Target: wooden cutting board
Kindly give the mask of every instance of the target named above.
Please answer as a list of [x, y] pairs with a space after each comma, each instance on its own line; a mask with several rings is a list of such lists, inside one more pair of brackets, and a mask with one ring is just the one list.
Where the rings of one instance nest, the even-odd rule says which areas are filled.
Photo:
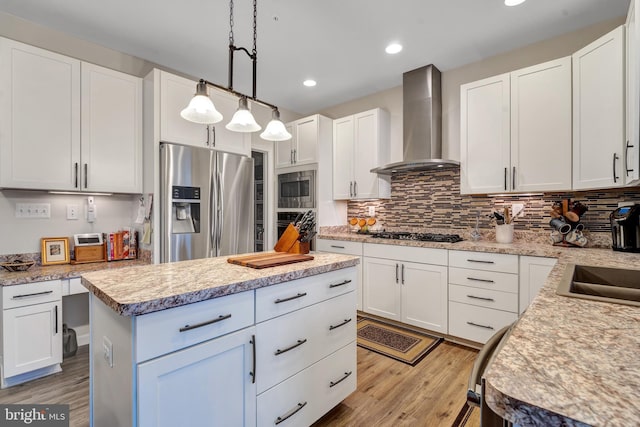
[[278, 252], [274, 253], [258, 254], [236, 257], [227, 258], [229, 263], [235, 264], [252, 268], [259, 269], [277, 266], [306, 261], [313, 260], [315, 257], [308, 255], [284, 253]]

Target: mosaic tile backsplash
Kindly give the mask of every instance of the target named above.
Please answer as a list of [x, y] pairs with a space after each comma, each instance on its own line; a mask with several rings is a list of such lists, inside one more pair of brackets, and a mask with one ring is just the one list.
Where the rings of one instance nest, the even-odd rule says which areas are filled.
[[488, 217], [491, 213], [513, 203], [524, 203], [526, 215], [515, 222], [515, 234], [538, 233], [547, 237], [551, 229], [549, 225], [550, 217], [549, 212], [554, 202], [569, 199], [580, 202], [589, 208], [580, 220], [593, 240], [605, 240], [600, 246], [610, 246], [610, 236], [609, 213], [618, 206], [618, 202], [623, 201], [640, 203], [640, 187], [631, 187], [622, 189], [559, 193], [545, 193], [541, 195], [514, 195], [494, 197], [461, 195], [459, 169], [452, 170], [401, 173], [392, 175], [391, 199], [383, 199], [367, 201], [349, 201], [348, 206], [348, 217], [367, 218], [369, 206], [375, 206], [376, 216], [386, 230], [417, 230], [448, 229], [469, 231], [475, 227], [476, 216], [479, 215], [479, 230], [484, 234], [493, 230], [494, 222]]

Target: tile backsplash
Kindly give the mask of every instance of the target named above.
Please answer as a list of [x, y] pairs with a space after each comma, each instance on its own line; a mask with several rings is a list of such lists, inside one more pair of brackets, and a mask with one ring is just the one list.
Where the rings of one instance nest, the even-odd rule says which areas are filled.
[[366, 201], [349, 201], [348, 206], [348, 217], [368, 217], [368, 207], [374, 206], [377, 218], [387, 230], [451, 229], [455, 230], [468, 231], [475, 227], [476, 215], [480, 214], [479, 227], [483, 233], [493, 230], [493, 223], [488, 216], [495, 210], [500, 210], [506, 205], [522, 202], [525, 206], [525, 215], [514, 223], [516, 233], [539, 233], [548, 236], [551, 229], [549, 212], [554, 202], [564, 199], [579, 201], [588, 207], [588, 211], [582, 216], [581, 221], [590, 235], [598, 235], [599, 240], [610, 238], [609, 213], [618, 206], [619, 201], [640, 203], [640, 187], [632, 187], [621, 189], [555, 193], [545, 193], [541, 195], [473, 196], [460, 194], [460, 180], [459, 169], [450, 170], [400, 173], [392, 176], [391, 199], [382, 199]]

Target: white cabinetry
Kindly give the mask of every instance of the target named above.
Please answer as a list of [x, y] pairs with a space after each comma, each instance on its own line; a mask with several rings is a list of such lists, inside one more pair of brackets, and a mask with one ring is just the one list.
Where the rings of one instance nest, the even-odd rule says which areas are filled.
[[571, 59], [567, 57], [470, 83], [461, 85], [461, 193], [466, 194], [567, 190], [571, 188]]
[[59, 365], [62, 361], [62, 304], [61, 285], [59, 280], [54, 281], [38, 282], [28, 284], [2, 287], [2, 388], [13, 385], [47, 374], [60, 371]]
[[315, 114], [286, 124], [287, 131], [291, 133], [292, 137], [290, 140], [274, 142], [275, 146], [275, 168], [282, 168], [315, 163], [318, 161], [318, 150], [331, 135], [326, 130], [326, 126], [324, 122], [331, 122], [327, 117]]
[[557, 262], [556, 258], [550, 258], [527, 256], [520, 256], [519, 265], [519, 288], [520, 294], [519, 301], [519, 314], [523, 313], [533, 300], [546, 281], [549, 274]]
[[363, 243], [359, 242], [346, 241], [321, 239], [319, 238], [316, 242], [316, 250], [323, 252], [331, 252], [350, 255], [359, 256], [360, 258], [360, 263], [356, 266], [358, 278], [357, 299], [357, 309], [362, 310], [362, 298], [363, 294], [362, 283], [362, 268]]
[[573, 190], [619, 187], [624, 184], [623, 152], [625, 145], [624, 110], [625, 106], [624, 83], [624, 26], [620, 26], [577, 52], [573, 54]]
[[484, 343], [496, 332], [504, 326], [516, 321], [518, 316], [518, 255], [458, 251], [451, 250], [449, 254], [449, 335], [480, 343]]
[[637, 15], [640, 11], [639, 0], [631, 0], [626, 22], [626, 135], [626, 141], [623, 171], [625, 174], [625, 184], [630, 185], [638, 185], [640, 178], [640, 59], [638, 49], [640, 49], [640, 36], [637, 25], [638, 21]]
[[441, 333], [447, 334], [447, 251], [442, 249], [418, 248], [364, 243], [363, 262], [363, 311], [380, 316]]
[[11, 40], [0, 38], [0, 119], [3, 123], [3, 130], [0, 134], [0, 186], [8, 188], [39, 189], [43, 190], [102, 191], [126, 193], [142, 192], [141, 156], [142, 146], [142, 86], [141, 79]]
[[380, 166], [389, 162], [390, 131], [389, 113], [379, 108], [334, 120], [333, 129], [333, 196], [334, 200], [349, 199], [390, 198], [390, 180], [388, 176], [381, 176], [370, 172], [371, 169]]
[[160, 71], [160, 141], [194, 146], [214, 148], [219, 150], [246, 155], [250, 155], [251, 143], [251, 134], [228, 131], [224, 126], [232, 117], [238, 106], [238, 98], [213, 88], [209, 88], [209, 94], [216, 108], [224, 117], [223, 121], [213, 125], [199, 124], [187, 121], [180, 116], [180, 112], [187, 106], [194, 95], [197, 82], [162, 71]]

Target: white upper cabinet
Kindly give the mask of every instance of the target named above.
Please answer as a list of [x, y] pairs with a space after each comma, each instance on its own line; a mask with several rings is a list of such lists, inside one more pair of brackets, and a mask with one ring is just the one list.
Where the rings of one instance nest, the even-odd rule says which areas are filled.
[[58, 190], [79, 189], [80, 145], [80, 61], [61, 55], [0, 37], [0, 122], [2, 126], [0, 133], [0, 183], [1, 187], [31, 189]]
[[571, 59], [567, 57], [470, 83], [461, 86], [461, 194], [471, 194], [567, 190], [571, 188]]
[[333, 175], [333, 200], [352, 199], [390, 198], [390, 177], [371, 173], [371, 169], [389, 163], [390, 129], [389, 113], [384, 110], [378, 108], [342, 118], [334, 120], [333, 157], [334, 170]]
[[82, 178], [81, 189], [91, 191], [109, 191], [123, 193], [142, 193], [142, 82], [140, 78], [87, 63], [82, 63], [81, 110], [81, 138]]
[[275, 168], [281, 168], [316, 163], [318, 158], [317, 152], [320, 138], [320, 115], [313, 115], [286, 124], [286, 129], [292, 136], [291, 140], [274, 142], [275, 146]]
[[624, 184], [623, 154], [626, 140], [624, 122], [625, 111], [624, 46], [624, 26], [620, 26], [577, 52], [573, 54], [573, 189], [577, 190], [618, 187]]
[[160, 75], [160, 141], [193, 146], [213, 148], [218, 150], [231, 152], [245, 155], [249, 155], [251, 148], [251, 134], [228, 131], [224, 125], [230, 121], [238, 106], [238, 98], [232, 95], [209, 87], [209, 95], [217, 109], [224, 117], [222, 121], [213, 125], [199, 124], [187, 121], [180, 116], [180, 112], [188, 105], [195, 93], [197, 82], [162, 71]]
[[625, 184], [630, 185], [636, 185], [640, 183], [640, 65], [638, 51], [640, 47], [639, 36], [637, 29], [637, 16], [640, 6], [637, 4], [640, 0], [631, 0], [626, 23], [626, 86], [626, 131], [627, 133], [623, 168]]

